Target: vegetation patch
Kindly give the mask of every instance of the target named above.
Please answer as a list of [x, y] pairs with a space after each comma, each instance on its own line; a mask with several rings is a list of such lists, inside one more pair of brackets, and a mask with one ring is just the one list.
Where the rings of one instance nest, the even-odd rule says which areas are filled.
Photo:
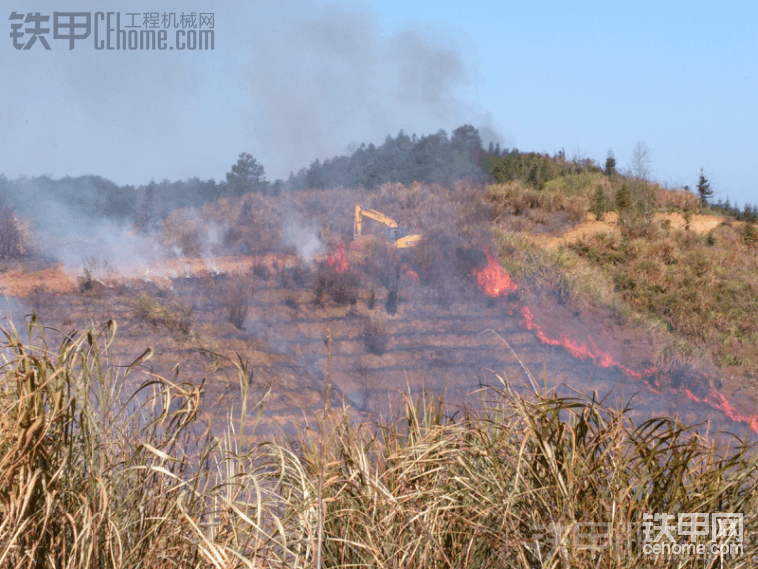
[[314, 290], [317, 302], [322, 302], [323, 296], [328, 295], [337, 305], [356, 304], [360, 290], [360, 281], [358, 275], [354, 272], [350, 270], [340, 273], [333, 268], [326, 264], [322, 264], [319, 268], [316, 276]]
[[30, 245], [29, 241], [28, 228], [18, 217], [13, 209], [7, 206], [2, 206], [0, 209], [0, 259], [14, 259], [19, 258], [27, 254]]
[[172, 331], [178, 331], [184, 334], [189, 334], [191, 327], [191, 316], [192, 312], [191, 308], [177, 301], [168, 303], [164, 303], [147, 292], [143, 291], [137, 294], [131, 301], [132, 312], [137, 318], [154, 326], [162, 326]]
[[378, 355], [382, 355], [386, 350], [389, 341], [389, 337], [385, 323], [381, 319], [373, 317], [365, 318], [363, 329], [361, 336], [365, 346], [369, 352]]
[[[732, 353], [744, 354], [754, 346], [758, 337], [758, 262], [751, 247], [745, 244], [738, 229], [721, 225], [704, 238], [686, 231], [671, 231], [666, 234], [655, 234], [642, 238], [595, 236], [571, 246], [571, 250], [601, 268], [613, 281], [616, 291], [636, 311], [650, 314], [666, 323], [669, 329], [687, 340], [705, 348], [720, 366], [733, 362]], [[758, 355], [740, 359], [747, 372], [758, 372]]]

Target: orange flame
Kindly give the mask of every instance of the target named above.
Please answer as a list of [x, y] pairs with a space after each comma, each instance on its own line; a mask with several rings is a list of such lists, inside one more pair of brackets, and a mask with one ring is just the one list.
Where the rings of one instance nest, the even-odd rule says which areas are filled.
[[333, 254], [326, 257], [326, 262], [338, 273], [344, 273], [348, 268], [348, 262], [344, 244], [340, 242], [337, 246]]
[[738, 422], [744, 422], [749, 424], [751, 429], [758, 434], [758, 419], [755, 415], [749, 416], [739, 413], [726, 399], [722, 394], [712, 389], [703, 401], [713, 408], [717, 409], [723, 412], [732, 420]]
[[[527, 306], [521, 306], [520, 310], [526, 328], [534, 333], [539, 340], [545, 344], [562, 347], [574, 357], [581, 360], [590, 359], [596, 365], [603, 368], [616, 367], [629, 378], [639, 380], [655, 372], [655, 368], [646, 368], [642, 374], [619, 363], [609, 354], [600, 350], [592, 337], [588, 335], [588, 343], [581, 343], [563, 335], [558, 339], [547, 336], [534, 321], [532, 313]], [[517, 287], [503, 271], [488, 249], [485, 249], [488, 263], [486, 268], [472, 273], [477, 279], [479, 287], [489, 296], [496, 297], [515, 291]], [[754, 415], [749, 416], [741, 413], [720, 393], [713, 388], [702, 400], [686, 388], [680, 388], [679, 392], [692, 401], [705, 404], [712, 408], [722, 412], [733, 421], [746, 423], [754, 433], [758, 433], [758, 416]], [[648, 384], [649, 391], [658, 394], [662, 392]]]
[[404, 269], [406, 275], [410, 277], [414, 282], [418, 282], [419, 278], [418, 273], [409, 268], [407, 265], [403, 265], [403, 271]]
[[[559, 339], [549, 338], [533, 320], [533, 315], [528, 307], [522, 306], [520, 310], [525, 322], [525, 327], [534, 332], [540, 341], [549, 345], [562, 347], [575, 357], [581, 360], [589, 358], [597, 365], [604, 368], [615, 366], [621, 370], [626, 376], [636, 380], [642, 379], [642, 374], [624, 366], [617, 362], [608, 354], [600, 351], [592, 338], [588, 337], [592, 349], [588, 348], [586, 344], [580, 344], [564, 336]], [[692, 401], [705, 404], [722, 412], [733, 421], [747, 423], [753, 432], [758, 433], [758, 417], [742, 414], [718, 391], [711, 389], [708, 395], [701, 399], [686, 388], [680, 388], [679, 392]], [[652, 374], [656, 369], [647, 367], [643, 372], [647, 375]], [[657, 394], [662, 392], [648, 385], [650, 391]]]
[[492, 297], [505, 296], [517, 289], [517, 285], [512, 282], [508, 274], [503, 272], [496, 258], [490, 252], [488, 248], [484, 248], [488, 261], [487, 266], [481, 270], [474, 270], [472, 275], [476, 277], [479, 288]]
[[540, 341], [549, 345], [558, 346], [563, 348], [576, 358], [581, 360], [590, 359], [598, 366], [603, 368], [618, 367], [624, 374], [633, 379], [640, 380], [643, 374], [634, 371], [619, 363], [609, 354], [600, 350], [591, 336], [587, 336], [591, 347], [587, 347], [587, 343], [581, 343], [562, 335], [560, 339], [551, 338], [546, 335], [539, 326], [534, 322], [532, 313], [527, 306], [522, 306], [520, 310], [524, 319], [526, 328], [534, 332], [537, 337]]

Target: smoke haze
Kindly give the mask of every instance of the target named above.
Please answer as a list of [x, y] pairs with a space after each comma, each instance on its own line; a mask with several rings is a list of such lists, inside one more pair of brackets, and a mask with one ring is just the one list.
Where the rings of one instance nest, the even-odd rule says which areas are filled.
[[[161, 3], [160, 12], [202, 11], [215, 13], [215, 49], [211, 51], [95, 51], [92, 35], [69, 51], [67, 41], [50, 39], [51, 51], [44, 50], [39, 42], [29, 50], [16, 51], [6, 37], [3, 71], [7, 86], [0, 97], [4, 110], [0, 123], [5, 134], [0, 144], [0, 172], [11, 178], [47, 174], [54, 176], [97, 174], [121, 184], [145, 184], [151, 179], [222, 178], [241, 151], [250, 152], [264, 165], [268, 179], [284, 177], [315, 159], [341, 154], [349, 142], [382, 141], [387, 134], [436, 132], [439, 127], [450, 129], [465, 122], [477, 124], [483, 116], [459, 95], [471, 76], [457, 46], [448, 39], [441, 41], [409, 29], [391, 36], [383, 33], [369, 8], [351, 5], [320, 6], [298, 0], [275, 4], [207, 1], [195, 7], [172, 1]], [[154, 3], [113, 1], [100, 7], [84, 1], [64, 6], [48, 0], [35, 4], [34, 10], [52, 17], [54, 10], [121, 12], [124, 27], [124, 14], [155, 11]]]

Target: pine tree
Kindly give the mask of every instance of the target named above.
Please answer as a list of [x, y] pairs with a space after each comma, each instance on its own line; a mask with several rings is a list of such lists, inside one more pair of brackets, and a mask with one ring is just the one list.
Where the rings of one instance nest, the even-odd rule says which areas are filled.
[[251, 155], [247, 153], [242, 153], [239, 157], [238, 163], [232, 166], [232, 171], [226, 174], [227, 183], [232, 194], [233, 195], [241, 196], [248, 192], [256, 192], [264, 190], [269, 185], [265, 178], [264, 167]]
[[755, 221], [751, 220], [745, 222], [743, 226], [743, 230], [742, 235], [745, 243], [750, 246], [754, 244], [756, 240], [756, 236]]
[[605, 163], [605, 171], [606, 175], [611, 176], [616, 173], [616, 160], [612, 150], [609, 150]]
[[701, 202], [701, 206], [705, 207], [709, 206], [708, 201], [713, 195], [713, 191], [710, 184], [706, 178], [703, 173], [703, 169], [701, 169], [699, 180], [697, 187], [698, 194]]
[[605, 194], [604, 190], [602, 186], [598, 184], [594, 193], [591, 201], [590, 212], [596, 216], [597, 221], [602, 221], [605, 208]]
[[619, 212], [629, 209], [631, 206], [632, 201], [631, 198], [631, 193], [629, 189], [625, 183], [624, 183], [620, 189], [616, 192], [615, 201], [614, 205]]
[[746, 203], [745, 202], [744, 209], [742, 216], [741, 215], [742, 219], [749, 222], [754, 222], [758, 220], [758, 207], [755, 207], [750, 204]]

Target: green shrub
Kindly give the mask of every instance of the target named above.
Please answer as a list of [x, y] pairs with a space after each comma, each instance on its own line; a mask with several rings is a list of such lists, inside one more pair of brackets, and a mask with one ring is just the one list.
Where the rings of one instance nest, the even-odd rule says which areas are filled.
[[749, 246], [754, 244], [758, 238], [755, 227], [755, 222], [749, 221], [745, 221], [743, 227], [742, 232], [742, 236], [745, 243]]

